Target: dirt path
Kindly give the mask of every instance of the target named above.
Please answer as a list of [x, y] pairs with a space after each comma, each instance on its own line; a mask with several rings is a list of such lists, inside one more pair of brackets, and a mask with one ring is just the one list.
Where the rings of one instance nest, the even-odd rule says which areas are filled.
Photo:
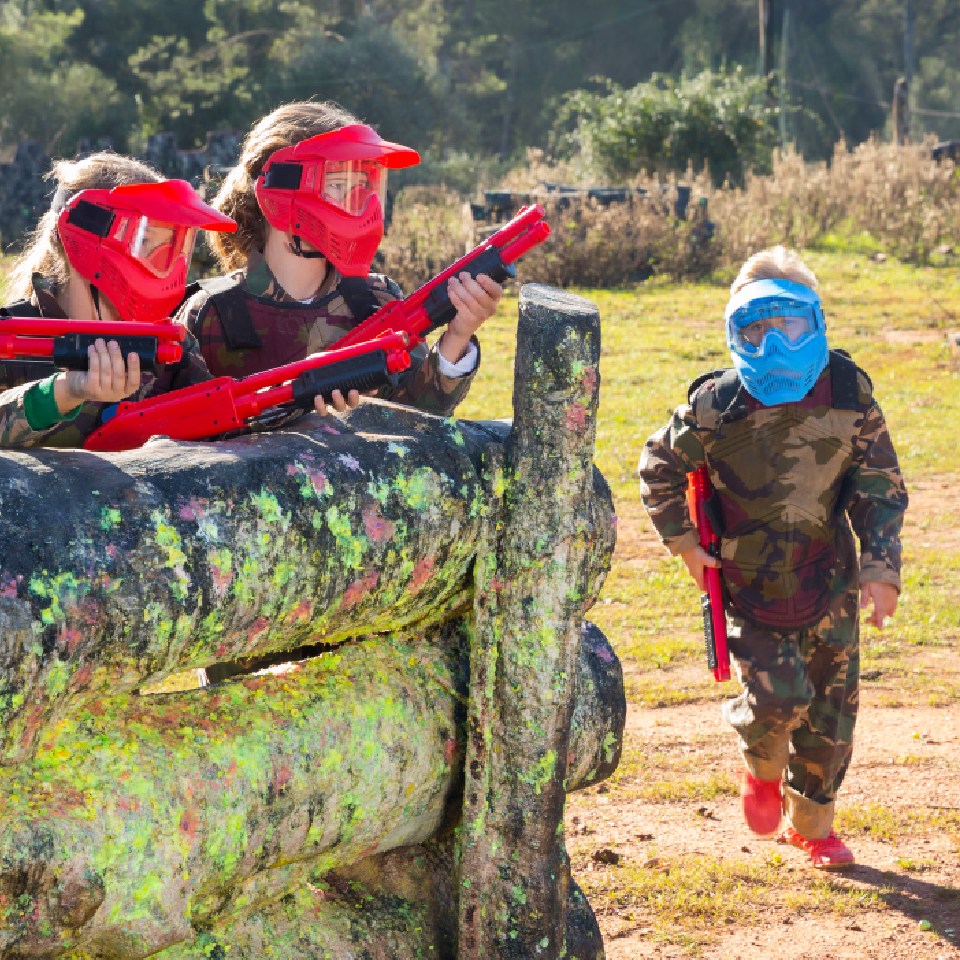
[[[706, 945], [697, 948], [660, 942], [655, 937], [656, 911], [641, 904], [599, 912], [609, 960], [695, 956], [716, 960], [763, 960], [780, 956], [786, 942], [802, 945], [801, 956], [823, 960], [960, 960], [960, 854], [955, 841], [937, 831], [913, 828], [907, 840], [884, 841], [846, 834], [859, 862], [853, 870], [827, 878], [841, 891], [863, 891], [865, 903], [850, 914], [793, 908], [776, 902], [752, 919], [712, 929]], [[569, 845], [576, 872], [586, 884], [597, 871], [619, 871], [630, 865], [669, 864], [690, 856], [763, 863], [777, 853], [799, 889], [822, 882], [823, 875], [808, 868], [802, 852], [751, 836], [742, 823], [738, 798], [725, 796], [709, 801], [658, 803], [615, 796], [620, 790], [604, 793], [593, 790], [590, 796], [571, 797]], [[841, 799], [843, 806], [868, 807], [876, 803], [905, 814], [960, 811], [960, 715], [945, 709], [872, 709], [869, 694], [865, 695], [854, 758]], [[625, 757], [638, 752], [679, 756], [695, 753], [702, 761], [702, 772], [716, 771], [736, 775], [734, 743], [719, 721], [717, 704], [697, 704], [629, 713]], [[617, 865], [597, 863], [606, 849], [620, 857]]]

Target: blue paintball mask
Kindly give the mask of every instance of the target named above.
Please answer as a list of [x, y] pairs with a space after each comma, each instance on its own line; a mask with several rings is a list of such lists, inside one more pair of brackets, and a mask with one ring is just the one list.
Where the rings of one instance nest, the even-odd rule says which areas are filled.
[[801, 400], [812, 387], [828, 362], [828, 349], [820, 297], [807, 286], [782, 279], [765, 279], [749, 283], [730, 299], [725, 312], [726, 334], [734, 365], [748, 393], [761, 403], [768, 406]]

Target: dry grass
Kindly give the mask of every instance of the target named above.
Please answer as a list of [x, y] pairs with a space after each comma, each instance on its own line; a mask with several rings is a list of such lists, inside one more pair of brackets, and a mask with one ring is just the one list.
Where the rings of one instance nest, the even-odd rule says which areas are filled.
[[[542, 202], [554, 232], [547, 242], [527, 255], [520, 268], [525, 277], [560, 286], [618, 287], [658, 274], [680, 281], [733, 272], [750, 253], [779, 242], [804, 249], [889, 255], [907, 263], [923, 265], [954, 262], [960, 250], [960, 174], [952, 161], [935, 162], [930, 156], [930, 143], [899, 147], [872, 140], [851, 149], [839, 142], [830, 162], [807, 163], [792, 149], [774, 156], [772, 176], [748, 175], [742, 188], [725, 185], [715, 189], [707, 177], [690, 175], [678, 179], [693, 188], [686, 219], [676, 219], [674, 208], [677, 180], [640, 175], [629, 185], [636, 192], [630, 202], [604, 206], [581, 197], [570, 201], [543, 192], [546, 182], [578, 183], [576, 169], [550, 166], [537, 154], [528, 158], [528, 166], [507, 176], [500, 188]], [[478, 239], [460, 199], [451, 192], [413, 188], [416, 193], [401, 192], [383, 252], [388, 271], [408, 289], [420, 284]], [[713, 238], [704, 242], [699, 221], [705, 209], [716, 228]]]

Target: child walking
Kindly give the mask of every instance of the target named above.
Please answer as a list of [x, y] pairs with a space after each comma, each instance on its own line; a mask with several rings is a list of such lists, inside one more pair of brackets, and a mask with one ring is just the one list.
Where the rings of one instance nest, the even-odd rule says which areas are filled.
[[[775, 836], [784, 820], [781, 839], [807, 852], [815, 868], [841, 868], [854, 863], [854, 854], [833, 830], [835, 801], [850, 762], [858, 702], [860, 609], [870, 609], [868, 622], [880, 629], [896, 609], [900, 586], [900, 531], [908, 499], [897, 457], [869, 377], [845, 353], [828, 349], [824, 317], [814, 274], [796, 253], [778, 245], [748, 258], [733, 284], [724, 319], [733, 368], [699, 376], [667, 425], [646, 441], [639, 467], [643, 502], [664, 545], [681, 558], [702, 590], [705, 567], [719, 567], [724, 588], [730, 649], [742, 685], [739, 694], [724, 704], [722, 714], [736, 732], [744, 764], [741, 783], [742, 808], [748, 827], [759, 836]], [[713, 506], [721, 540], [720, 558], [712, 558], [701, 548], [685, 502], [686, 475], [706, 464], [715, 492]]]

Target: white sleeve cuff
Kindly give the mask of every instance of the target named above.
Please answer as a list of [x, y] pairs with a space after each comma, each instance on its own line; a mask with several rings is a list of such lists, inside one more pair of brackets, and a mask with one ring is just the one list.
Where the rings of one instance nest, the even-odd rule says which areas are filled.
[[443, 376], [451, 378], [460, 378], [473, 372], [477, 365], [478, 350], [476, 345], [470, 340], [465, 355], [455, 363], [446, 359], [437, 347], [439, 371]]

